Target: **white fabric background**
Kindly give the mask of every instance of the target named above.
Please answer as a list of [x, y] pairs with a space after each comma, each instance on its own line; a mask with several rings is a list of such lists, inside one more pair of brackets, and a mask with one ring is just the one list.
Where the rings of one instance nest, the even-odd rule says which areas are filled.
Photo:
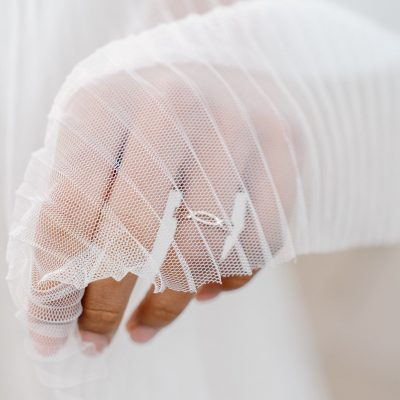
[[[132, 371], [129, 382], [116, 380], [112, 388], [119, 388], [117, 398], [156, 399], [294, 399], [321, 400], [328, 398], [317, 363], [306, 318], [292, 273], [291, 266], [276, 270], [265, 271], [247, 288], [240, 293], [229, 295], [207, 305], [192, 305], [182, 318], [152, 343], [142, 347], [129, 343], [125, 332], [120, 332], [114, 345], [121, 351], [115, 351], [111, 366]], [[131, 32], [139, 15], [134, 2], [129, 0], [108, 1], [92, 0], [29, 1], [7, 2], [3, 1], [0, 22], [0, 52], [3, 56], [0, 66], [0, 132], [3, 145], [0, 150], [1, 168], [0, 178], [1, 196], [1, 236], [2, 256], [5, 243], [5, 228], [10, 214], [13, 192], [19, 183], [31, 151], [39, 147], [43, 139], [47, 114], [53, 97], [66, 75], [77, 62], [102, 44]], [[0, 333], [1, 360], [0, 365], [0, 399], [50, 399], [54, 396], [37, 382], [30, 362], [24, 352], [20, 329], [13, 316], [13, 310], [5, 284], [2, 280], [0, 296], [2, 329]], [[372, 15], [393, 27], [400, 12], [400, 4], [395, 0], [339, 0], [343, 3]], [[114, 393], [103, 391], [103, 399], [110, 399]], [[3, 261], [3, 277], [7, 271]]]

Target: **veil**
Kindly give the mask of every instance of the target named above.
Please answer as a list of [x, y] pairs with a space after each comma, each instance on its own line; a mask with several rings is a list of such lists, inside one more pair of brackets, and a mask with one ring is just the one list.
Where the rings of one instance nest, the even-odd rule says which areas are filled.
[[119, 280], [131, 272], [154, 284], [154, 291], [173, 290], [194, 292], [208, 282], [220, 282], [222, 277], [252, 274], [253, 269], [281, 265], [299, 255], [398, 242], [400, 238], [399, 179], [400, 118], [396, 108], [400, 101], [400, 38], [368, 20], [336, 6], [320, 1], [258, 0], [196, 9], [197, 13], [184, 16], [170, 7], [167, 22], [108, 44], [78, 64], [64, 82], [50, 111], [45, 144], [32, 157], [17, 195], [8, 248], [10, 289], [33, 344], [29, 351], [44, 365], [43, 380], [56, 382], [54, 359], [69, 363], [73, 382], [102, 375], [97, 361], [81, 354], [82, 346], [75, 334], [85, 287], [93, 281], [110, 277]]

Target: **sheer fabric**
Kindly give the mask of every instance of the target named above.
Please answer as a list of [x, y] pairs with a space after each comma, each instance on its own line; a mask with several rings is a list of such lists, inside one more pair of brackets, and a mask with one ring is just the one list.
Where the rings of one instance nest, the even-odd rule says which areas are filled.
[[256, 1], [232, 5], [163, 25], [109, 44], [78, 65], [68, 78], [56, 98], [49, 119], [45, 146], [33, 155], [18, 196], [9, 246], [10, 284], [37, 351], [46, 357], [65, 358], [74, 366], [74, 356], [78, 357], [70, 384], [81, 377], [80, 368], [101, 375], [96, 361], [85, 359], [76, 351], [75, 322], [81, 311], [80, 299], [86, 286], [94, 280], [109, 277], [119, 279], [131, 272], [145, 278], [160, 292], [167, 287], [177, 290], [195, 291], [202, 283], [217, 282], [224, 276], [249, 274], [254, 267], [280, 264], [303, 254], [399, 241], [400, 232], [399, 189], [395, 183], [400, 171], [398, 157], [400, 120], [395, 110], [400, 98], [400, 39], [368, 21], [336, 7], [316, 2]]

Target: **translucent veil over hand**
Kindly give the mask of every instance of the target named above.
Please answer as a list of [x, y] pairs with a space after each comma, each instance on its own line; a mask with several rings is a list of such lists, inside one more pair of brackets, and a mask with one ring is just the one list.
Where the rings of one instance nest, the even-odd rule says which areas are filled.
[[38, 350], [50, 356], [68, 341], [81, 310], [81, 299], [86, 285], [96, 280], [110, 277], [120, 280], [130, 272], [150, 280], [158, 292], [166, 288], [193, 292], [207, 282], [220, 282], [221, 277], [250, 274], [254, 268], [280, 264], [302, 254], [397, 242], [400, 238], [400, 188], [397, 183], [400, 175], [400, 117], [397, 109], [400, 102], [400, 38], [351, 13], [321, 2], [272, 0], [239, 3], [162, 25], [105, 46], [77, 66], [69, 76], [55, 100], [49, 119], [46, 142], [42, 149], [34, 153], [17, 196], [15, 217], [9, 238], [10, 285]]

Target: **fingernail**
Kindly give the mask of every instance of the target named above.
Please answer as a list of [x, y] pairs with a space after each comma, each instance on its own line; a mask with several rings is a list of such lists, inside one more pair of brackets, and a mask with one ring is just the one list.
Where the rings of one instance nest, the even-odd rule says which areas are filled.
[[137, 326], [130, 331], [130, 335], [133, 341], [137, 342], [138, 343], [144, 343], [148, 341], [152, 338], [154, 337], [158, 330], [156, 328], [144, 326]]
[[91, 344], [95, 347], [87, 348], [83, 349], [84, 352], [89, 355], [102, 353], [101, 352], [109, 345], [109, 339], [107, 336], [100, 334], [88, 331], [80, 331], [80, 334], [82, 342]]

